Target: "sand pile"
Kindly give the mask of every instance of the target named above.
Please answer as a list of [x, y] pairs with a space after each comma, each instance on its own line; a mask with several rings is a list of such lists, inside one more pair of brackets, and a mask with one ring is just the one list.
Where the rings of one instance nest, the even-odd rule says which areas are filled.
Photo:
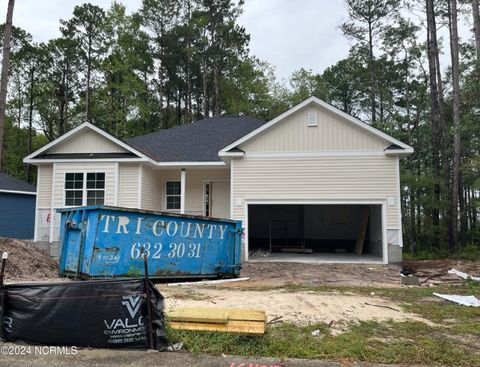
[[58, 275], [58, 267], [56, 261], [52, 259], [49, 255], [34, 246], [32, 242], [28, 241], [8, 238], [0, 238], [0, 254], [6, 251], [9, 254], [6, 268], [5, 282], [20, 280], [44, 280], [50, 278], [56, 278]]

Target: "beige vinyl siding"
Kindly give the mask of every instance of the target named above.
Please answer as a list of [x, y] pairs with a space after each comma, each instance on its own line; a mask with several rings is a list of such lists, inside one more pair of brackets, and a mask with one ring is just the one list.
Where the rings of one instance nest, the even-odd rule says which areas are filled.
[[51, 206], [52, 181], [53, 169], [53, 165], [49, 164], [50, 165], [39, 165], [37, 172], [37, 209], [49, 209]]
[[[317, 107], [306, 107], [286, 118], [264, 132], [258, 135], [239, 147], [248, 153], [263, 152], [309, 152], [332, 151], [365, 151], [382, 150], [391, 144], [382, 139], [354, 125], [350, 122], [345, 120], [341, 117]], [[317, 111], [318, 127], [311, 127], [307, 126], [307, 115], [309, 111]]]
[[141, 208], [146, 210], [161, 211], [163, 210], [163, 190], [164, 185], [163, 180], [163, 175], [161, 170], [152, 168], [148, 166], [143, 166], [142, 173], [142, 203]]
[[120, 153], [127, 152], [127, 150], [107, 139], [96, 132], [86, 129], [86, 131], [79, 132], [57, 146], [53, 147], [48, 153]]
[[118, 206], [123, 207], [134, 208], [138, 208], [138, 203], [139, 163], [128, 164], [130, 163], [119, 163], [119, 177], [118, 188], [119, 192], [118, 201]]
[[397, 201], [394, 205], [387, 205], [387, 228], [399, 228], [399, 213], [397, 193], [397, 158], [380, 155], [371, 156], [303, 157], [281, 158], [247, 158], [235, 160], [233, 172], [233, 215], [234, 219], [244, 220], [244, 200], [297, 200], [301, 201], [343, 199], [362, 200], [382, 200], [387, 201], [389, 197]]
[[105, 205], [114, 205], [115, 191], [115, 163], [98, 163], [94, 162], [82, 163], [75, 162], [77, 163], [55, 163], [54, 170], [54, 185], [53, 189], [54, 195], [54, 208], [60, 208], [65, 206], [64, 201], [64, 189], [65, 173], [70, 172], [105, 172]]

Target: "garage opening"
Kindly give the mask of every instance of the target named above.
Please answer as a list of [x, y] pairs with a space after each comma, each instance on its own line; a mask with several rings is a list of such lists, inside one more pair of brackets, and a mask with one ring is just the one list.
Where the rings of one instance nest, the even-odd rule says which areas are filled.
[[382, 262], [383, 258], [382, 247], [382, 205], [248, 205], [248, 239], [249, 259], [254, 260], [275, 261], [292, 260], [296, 261], [341, 262]]

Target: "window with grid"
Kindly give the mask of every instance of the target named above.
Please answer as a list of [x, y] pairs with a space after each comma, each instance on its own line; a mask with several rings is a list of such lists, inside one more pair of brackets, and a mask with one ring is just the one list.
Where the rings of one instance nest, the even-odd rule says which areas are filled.
[[105, 173], [101, 172], [102, 173], [87, 173], [86, 190], [87, 198], [86, 205], [99, 205], [104, 204], [105, 184]]
[[83, 205], [83, 183], [84, 173], [65, 173], [65, 206], [79, 206]]
[[105, 189], [105, 173], [101, 172], [86, 173], [80, 172], [74, 173], [65, 173], [65, 206], [99, 205], [104, 203]]
[[181, 196], [181, 188], [180, 181], [167, 181], [166, 184], [166, 209], [169, 210], [179, 210], [180, 208]]

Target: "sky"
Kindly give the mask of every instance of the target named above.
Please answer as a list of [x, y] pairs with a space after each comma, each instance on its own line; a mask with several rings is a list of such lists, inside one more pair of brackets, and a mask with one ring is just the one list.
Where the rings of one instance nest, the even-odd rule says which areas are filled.
[[[348, 19], [344, 0], [245, 0], [244, 11], [239, 20], [251, 37], [250, 46], [251, 54], [275, 67], [275, 71], [278, 78], [286, 80], [292, 72], [302, 67], [320, 73], [326, 68], [347, 56], [350, 45], [337, 26], [342, 22]], [[17, 0], [15, 4], [13, 23], [29, 32], [38, 43], [59, 36], [59, 19], [70, 19], [75, 5], [83, 4], [86, 0]], [[141, 0], [120, 0], [130, 12], [140, 8]], [[98, 5], [106, 9], [111, 5], [112, 0], [88, 0], [88, 2]], [[1, 1], [0, 6], [0, 22], [4, 22], [6, 13], [7, 1]], [[461, 23], [460, 28], [460, 36], [469, 37], [469, 25]], [[442, 57], [442, 64], [447, 64], [449, 60], [448, 47]], [[448, 35], [444, 29], [444, 38], [448, 41]]]

